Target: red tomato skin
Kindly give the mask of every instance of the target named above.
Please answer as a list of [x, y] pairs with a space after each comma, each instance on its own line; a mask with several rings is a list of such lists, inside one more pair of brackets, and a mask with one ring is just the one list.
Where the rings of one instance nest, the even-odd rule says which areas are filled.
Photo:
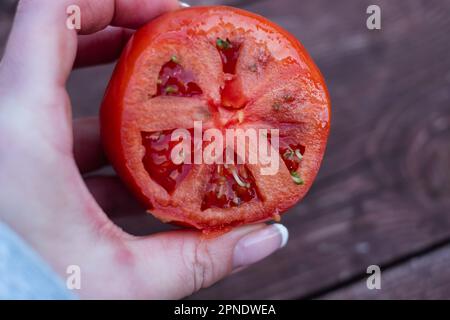
[[[219, 13], [224, 15], [234, 13], [242, 17], [240, 23], [250, 23], [255, 20], [260, 25], [277, 32], [289, 41], [290, 47], [280, 49], [284, 53], [288, 52], [292, 56], [306, 64], [311, 74], [311, 78], [322, 84], [329, 103], [330, 99], [323, 77], [306, 50], [296, 38], [282, 28], [260, 16], [246, 11], [226, 6], [209, 6], [183, 9], [162, 15], [153, 20], [138, 30], [132, 37], [125, 48], [116, 66], [106, 91], [100, 112], [101, 136], [103, 146], [109, 160], [119, 176], [149, 211], [155, 207], [134, 177], [130, 169], [126, 164], [127, 159], [124, 153], [124, 133], [128, 128], [123, 125], [123, 111], [126, 106], [124, 98], [129, 88], [129, 81], [133, 74], [136, 62], [151, 41], [159, 35], [164, 33], [171, 28], [180, 28], [187, 25], [191, 22], [202, 18], [202, 16]], [[274, 218], [270, 217], [256, 220], [249, 219], [223, 226], [209, 228], [206, 224], [198, 224], [194, 221], [171, 221], [176, 224], [201, 229], [207, 232], [216, 233], [221, 233], [239, 225], [254, 222], [260, 222]], [[328, 139], [331, 110], [328, 102], [326, 129], [316, 139], [322, 142]], [[305, 193], [310, 187], [316, 175], [322, 159], [318, 159], [316, 169], [305, 184]], [[285, 204], [281, 203], [279, 209], [281, 214], [299, 200]], [[176, 14], [181, 10], [185, 12], [182, 16]], [[164, 221], [164, 217], [160, 214], [156, 216]], [[325, 142], [321, 150], [323, 155], [325, 149]], [[275, 219], [280, 217], [276, 214]], [[248, 22], [243, 20], [249, 18]]]

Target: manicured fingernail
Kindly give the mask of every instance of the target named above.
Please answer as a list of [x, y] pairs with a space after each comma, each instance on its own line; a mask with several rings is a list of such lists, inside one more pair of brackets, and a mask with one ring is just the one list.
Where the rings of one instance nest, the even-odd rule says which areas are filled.
[[255, 263], [263, 259], [279, 249], [285, 246], [288, 240], [288, 230], [282, 224], [274, 224], [266, 226], [262, 229], [254, 231], [240, 239], [236, 245], [234, 250], [233, 261], [233, 268], [235, 269]]
[[189, 4], [185, 2], [179, 1], [180, 7], [185, 8], [187, 8], [191, 6]]

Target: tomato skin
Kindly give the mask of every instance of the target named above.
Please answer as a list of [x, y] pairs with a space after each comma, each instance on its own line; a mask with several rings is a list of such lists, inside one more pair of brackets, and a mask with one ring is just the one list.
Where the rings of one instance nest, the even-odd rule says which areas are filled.
[[[159, 219], [197, 228], [207, 232], [215, 232], [232, 228], [242, 224], [262, 221], [278, 217], [282, 213], [302, 198], [310, 187], [318, 171], [328, 136], [330, 119], [330, 109], [329, 96], [321, 73], [299, 41], [282, 28], [255, 14], [234, 8], [222, 6], [213, 6], [209, 7], [196, 7], [184, 9], [162, 15], [149, 23], [137, 31], [130, 40], [123, 52], [114, 72], [105, 94], [100, 113], [101, 135], [105, 151], [111, 163], [118, 174], [141, 202]], [[228, 17], [230, 23], [253, 30], [261, 29], [273, 36], [272, 43], [268, 40], [270, 48], [274, 54], [280, 57], [288, 57], [286, 64], [300, 64], [309, 74], [309, 78], [313, 83], [320, 84], [327, 102], [325, 109], [321, 110], [320, 118], [323, 128], [317, 132], [314, 138], [318, 142], [312, 141], [317, 155], [314, 160], [308, 163], [308, 171], [305, 184], [296, 197], [291, 197], [283, 193], [281, 185], [277, 186], [281, 197], [290, 198], [282, 201], [271, 209], [271, 214], [259, 207], [260, 212], [253, 212], [240, 218], [226, 219], [222, 221], [209, 221], [207, 216], [202, 220], [195, 218], [186, 218], [181, 209], [175, 207], [167, 211], [166, 207], [171, 205], [171, 200], [161, 201], [154, 195], [152, 190], [148, 190], [129, 164], [126, 151], [130, 142], [127, 133], [134, 128], [127, 125], [127, 120], [125, 112], [129, 102], [130, 91], [134, 89], [131, 84], [133, 77], [137, 71], [142, 56], [146, 54], [150, 43], [175, 30], [188, 29], [187, 34], [190, 32], [189, 27], [194, 21], [202, 21], [213, 26], [219, 23], [223, 17]], [[244, 90], [240, 96], [235, 93], [242, 84], [235, 82], [232, 87], [231, 99], [240, 105], [249, 100]], [[257, 37], [265, 37], [261, 34], [257, 33]], [[310, 87], [305, 87], [306, 91], [310, 91]]]

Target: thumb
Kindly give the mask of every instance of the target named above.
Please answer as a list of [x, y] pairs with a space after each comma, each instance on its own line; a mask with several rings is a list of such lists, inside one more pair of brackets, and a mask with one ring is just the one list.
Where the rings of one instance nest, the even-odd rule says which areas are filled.
[[176, 231], [163, 233], [132, 241], [131, 247], [137, 260], [135, 265], [141, 273], [144, 287], [139, 290], [139, 294], [146, 298], [172, 299], [181, 298], [191, 294], [202, 288], [208, 287], [234, 271], [259, 261], [266, 257], [285, 245], [288, 239], [288, 230], [281, 224], [264, 225], [266, 224], [259, 224], [237, 228], [222, 236], [208, 239], [199, 232], [193, 231]]

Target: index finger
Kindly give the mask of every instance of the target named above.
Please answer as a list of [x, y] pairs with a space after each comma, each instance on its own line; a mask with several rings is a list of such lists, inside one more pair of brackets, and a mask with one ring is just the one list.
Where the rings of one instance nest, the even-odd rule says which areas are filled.
[[[110, 25], [132, 28], [136, 28], [164, 12], [179, 8], [180, 4], [177, 0], [60, 0], [21, 0], [18, 6], [17, 13], [4, 56], [3, 63], [3, 72], [7, 73], [7, 78], [16, 85], [45, 86], [51, 84], [64, 85], [71, 70], [74, 62], [77, 50], [77, 34], [89, 34], [103, 29]], [[67, 26], [67, 22], [70, 17], [67, 12], [70, 6], [77, 6], [81, 25], [79, 30], [73, 30]]]

